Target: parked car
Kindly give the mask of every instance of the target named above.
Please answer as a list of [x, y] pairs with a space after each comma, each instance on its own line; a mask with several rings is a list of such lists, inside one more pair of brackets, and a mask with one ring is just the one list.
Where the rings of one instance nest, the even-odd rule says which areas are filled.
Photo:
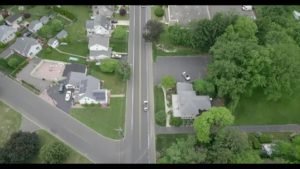
[[148, 111], [148, 101], [144, 101], [143, 104], [143, 108], [145, 112]]
[[182, 72], [182, 75], [186, 81], [189, 81], [190, 80], [190, 76], [185, 72]]
[[28, 37], [32, 35], [32, 33], [31, 32], [27, 32], [23, 34], [23, 37]]
[[112, 54], [111, 57], [113, 58], [117, 58], [118, 59], [122, 58], [122, 55], [118, 54]]
[[69, 101], [71, 97], [72, 94], [71, 91], [68, 91], [66, 92], [65, 101]]
[[74, 89], [74, 86], [69, 84], [68, 84], [64, 86], [66, 87], [64, 88], [69, 89]]
[[116, 20], [111, 20], [111, 23], [118, 23], [118, 21]]
[[252, 10], [252, 6], [250, 5], [242, 5], [242, 10], [247, 11], [251, 11]]
[[59, 93], [63, 93], [64, 91], [65, 86], [63, 85], [65, 84], [61, 83], [59, 85]]

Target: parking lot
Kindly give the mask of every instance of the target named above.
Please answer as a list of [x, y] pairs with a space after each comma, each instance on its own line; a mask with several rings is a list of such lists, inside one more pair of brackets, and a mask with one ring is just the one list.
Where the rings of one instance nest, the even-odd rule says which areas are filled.
[[174, 77], [178, 82], [182, 82], [186, 80], [182, 77], [182, 72], [187, 72], [187, 73], [191, 78], [190, 82], [191, 81], [196, 80], [194, 79], [202, 78], [206, 75], [207, 65], [209, 61], [210, 56], [200, 56], [186, 57], [188, 56], [178, 57], [171, 56], [169, 57], [158, 57], [157, 61], [154, 64], [153, 70], [154, 80], [154, 84], [157, 85], [159, 84], [162, 77], [168, 75], [170, 75]]
[[255, 15], [253, 11], [243, 11], [242, 9], [242, 5], [169, 5], [167, 11], [167, 18], [170, 24], [178, 23], [184, 25], [188, 24], [190, 21], [195, 20], [206, 19], [210, 19], [219, 12], [229, 12], [231, 11], [239, 15], [254, 17]]

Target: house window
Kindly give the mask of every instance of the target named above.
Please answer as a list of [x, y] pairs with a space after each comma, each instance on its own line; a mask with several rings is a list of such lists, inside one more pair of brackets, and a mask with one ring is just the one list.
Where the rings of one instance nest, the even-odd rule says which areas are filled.
[[36, 50], [39, 50], [41, 48], [37, 47]]
[[32, 52], [28, 55], [32, 56], [34, 54]]

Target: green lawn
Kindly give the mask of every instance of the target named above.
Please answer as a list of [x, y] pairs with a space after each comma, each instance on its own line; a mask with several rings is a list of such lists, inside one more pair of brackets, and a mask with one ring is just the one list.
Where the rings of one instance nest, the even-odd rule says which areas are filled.
[[129, 16], [127, 13], [125, 16], [121, 16], [118, 12], [117, 15], [115, 12], [113, 15], [113, 19], [120, 20], [129, 20]]
[[70, 53], [80, 55], [86, 57], [89, 53], [88, 44], [87, 40], [84, 40], [80, 41], [72, 41], [66, 45], [60, 45], [58, 48], [59, 50]]
[[160, 135], [156, 135], [156, 150], [159, 154], [159, 156], [157, 156], [158, 159], [160, 155], [160, 157], [163, 156], [167, 148], [169, 148], [172, 144], [176, 142], [176, 139], [182, 138], [186, 138], [190, 135], [193, 135], [191, 134], [158, 134]]
[[299, 115], [300, 106], [299, 102], [300, 98], [300, 89], [295, 89], [293, 96], [286, 96], [277, 102], [267, 101], [266, 98], [261, 91], [255, 91], [252, 96], [248, 98], [243, 96], [240, 101], [234, 114], [236, 119], [234, 123], [238, 125], [249, 124], [291, 124], [293, 123], [300, 124], [300, 113]]
[[[28, 61], [26, 61], [26, 58], [22, 56], [15, 54], [13, 54], [13, 55], [6, 59], [7, 60], [1, 59], [0, 64], [0, 70], [4, 72], [9, 74], [13, 73], [13, 77], [14, 76], [28, 64]], [[12, 58], [18, 59], [17, 60], [17, 66], [13, 68], [8, 65], [8, 61]]]
[[111, 98], [110, 102], [110, 106], [107, 108], [101, 108], [99, 105], [87, 106], [85, 108], [81, 108], [71, 109], [70, 114], [77, 119], [104, 136], [115, 139], [119, 139], [122, 138], [122, 137], [119, 132], [114, 129], [123, 128], [124, 128], [125, 108], [125, 97], [123, 98]]
[[164, 100], [163, 89], [162, 91], [161, 87], [159, 87], [155, 86], [154, 88], [155, 104], [155, 112], [157, 112], [161, 110], [164, 110], [165, 109]]
[[[75, 163], [79, 164], [84, 163], [93, 163], [85, 157], [83, 156], [79, 153], [67, 145], [65, 144], [68, 148], [70, 152], [70, 156], [68, 157], [64, 163]], [[55, 142], [60, 142], [64, 144], [64, 143], [44, 130], [38, 130], [37, 133], [40, 139], [41, 147], [44, 145], [49, 144]], [[42, 163], [42, 161], [37, 155], [36, 158], [32, 159], [29, 163], [33, 163], [37, 164], [38, 163]]]
[[118, 52], [125, 52], [125, 54], [128, 50], [128, 30], [129, 30], [128, 26], [117, 26], [113, 32], [111, 37], [110, 40], [110, 47], [111, 47], [113, 51]]
[[104, 81], [104, 88], [111, 90], [111, 93], [114, 94], [125, 94], [126, 92], [126, 83], [125, 81], [121, 81], [123, 80], [115, 74], [110, 74], [101, 72], [99, 66], [95, 65], [95, 63], [90, 63], [88, 70], [88, 73], [93, 76], [99, 79]]
[[34, 20], [39, 19], [43, 16], [47, 16], [53, 11], [46, 6], [44, 5], [36, 5], [32, 7], [27, 8], [29, 7], [25, 7], [24, 13], [25, 12], [27, 12], [31, 14], [31, 17], [27, 19], [25, 20], [29, 22], [30, 22]]
[[39, 54], [38, 52], [38, 56], [43, 59], [56, 60], [58, 61], [69, 62], [69, 57], [74, 57], [80, 59], [76, 62], [79, 63], [85, 64], [86, 62], [86, 60], [85, 59], [73, 56], [64, 54], [62, 54], [53, 49], [49, 47], [48, 48], [51, 49], [51, 52], [47, 52], [47, 48], [44, 48]]
[[2, 147], [5, 142], [9, 139], [11, 134], [19, 130], [21, 123], [21, 115], [10, 107], [2, 102], [1, 100], [0, 102], [0, 147]]
[[[273, 141], [284, 140], [289, 140], [289, 136], [293, 133], [289, 132], [263, 132], [263, 134], [271, 135]], [[255, 133], [248, 133], [248, 137], [250, 135], [254, 135], [255, 137]]]

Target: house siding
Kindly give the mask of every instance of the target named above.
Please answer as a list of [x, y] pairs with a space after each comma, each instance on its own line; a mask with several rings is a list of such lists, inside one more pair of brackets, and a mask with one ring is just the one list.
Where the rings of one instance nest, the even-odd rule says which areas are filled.
[[25, 55], [30, 58], [31, 58], [35, 56], [36, 54], [42, 50], [42, 46], [39, 44], [35, 45], [34, 45], [30, 48], [29, 52]]
[[96, 45], [91, 46], [89, 49], [89, 50], [96, 51], [107, 51], [108, 49], [108, 48], [101, 45], [96, 44]]

